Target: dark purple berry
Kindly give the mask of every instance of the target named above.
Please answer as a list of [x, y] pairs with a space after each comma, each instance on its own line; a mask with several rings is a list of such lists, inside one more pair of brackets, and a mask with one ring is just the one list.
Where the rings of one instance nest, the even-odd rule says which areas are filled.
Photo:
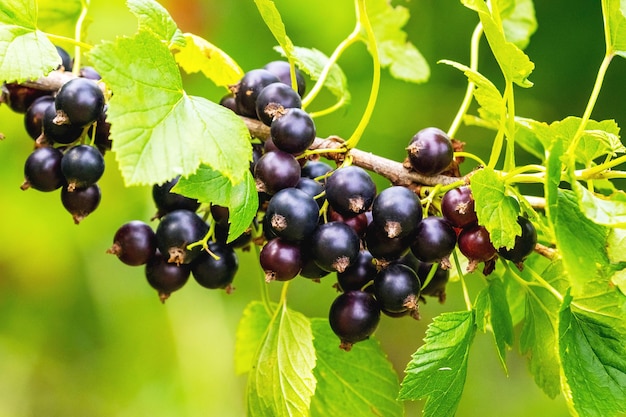
[[21, 113], [25, 113], [35, 100], [43, 96], [49, 96], [50, 92], [43, 90], [30, 87], [15, 83], [6, 83], [2, 85], [0, 90], [2, 97], [0, 101], [6, 103], [14, 112]]
[[101, 76], [93, 67], [89, 66], [85, 66], [79, 69], [79, 77], [80, 77], [96, 81], [101, 80]]
[[405, 238], [403, 237], [414, 235], [416, 230], [422, 219], [422, 209], [420, 201], [416, 194], [412, 191], [405, 187], [399, 186], [392, 186], [382, 191], [374, 200], [372, 208], [373, 223], [390, 238]]
[[275, 235], [289, 241], [301, 241], [309, 237], [317, 227], [319, 215], [319, 207], [313, 198], [303, 191], [296, 188], [287, 188], [280, 191], [273, 196], [269, 202], [266, 213], [269, 218], [269, 225]]
[[209, 289], [224, 289], [228, 292], [232, 291], [232, 283], [238, 269], [238, 258], [233, 248], [222, 243], [209, 242], [208, 245], [210, 253], [206, 251], [202, 251], [198, 258], [191, 264], [191, 272], [195, 280], [202, 286]]
[[71, 72], [72, 70], [73, 65], [73, 61], [70, 55], [64, 48], [57, 46], [56, 45], [57, 52], [59, 56], [61, 59], [61, 64], [58, 69], [62, 69], [67, 72]]
[[461, 253], [467, 257], [471, 262], [475, 263], [484, 262], [490, 260], [496, 256], [497, 252], [490, 240], [489, 232], [482, 226], [475, 224], [475, 225], [462, 229], [458, 237], [458, 246]]
[[43, 133], [43, 123], [44, 115], [49, 106], [54, 104], [54, 98], [48, 95], [48, 96], [39, 97], [27, 109], [24, 119], [25, 128], [30, 137], [35, 140]]
[[[287, 85], [292, 86], [291, 77], [291, 71], [289, 62], [283, 61], [278, 60], [270, 62], [263, 67], [263, 69], [267, 70], [277, 76], [281, 82]], [[297, 91], [300, 97], [304, 96], [306, 88], [306, 83], [304, 77], [302, 73], [298, 68], [294, 68], [296, 77]]]
[[391, 313], [401, 313], [408, 310], [415, 319], [419, 318], [418, 309], [418, 302], [420, 294], [421, 283], [415, 271], [405, 265], [394, 263], [381, 270], [376, 276], [374, 280], [374, 293], [380, 305], [381, 310], [387, 311]]
[[156, 241], [156, 236], [150, 225], [138, 220], [133, 220], [121, 226], [115, 233], [112, 247], [106, 252], [115, 255], [124, 263], [131, 266], [139, 266], [147, 263], [150, 258], [154, 255], [157, 248]]
[[55, 190], [61, 187], [65, 182], [65, 178], [62, 173], [61, 166], [63, 155], [58, 149], [51, 147], [42, 147], [34, 150], [29, 156], [25, 162], [24, 169], [24, 174], [25, 180], [21, 187], [24, 190], [31, 188], [41, 191], [47, 192]]
[[521, 235], [515, 237], [515, 242], [513, 248], [507, 249], [503, 247], [498, 250], [499, 255], [503, 258], [511, 261], [519, 265], [521, 265], [524, 261], [534, 250], [537, 240], [537, 232], [531, 221], [524, 217], [518, 216], [517, 221], [521, 228]]
[[69, 185], [64, 186], [61, 191], [61, 200], [64, 207], [72, 216], [75, 224], [79, 224], [82, 220], [94, 211], [99, 205], [101, 198], [101, 191], [98, 184], [93, 184], [84, 188], [73, 188], [70, 192]]
[[319, 182], [309, 178], [301, 177], [295, 187], [296, 188], [304, 192], [315, 199], [317, 206], [321, 208], [326, 200], [324, 193], [325, 190], [323, 184]]
[[320, 161], [308, 161], [302, 169], [301, 172], [302, 177], [310, 178], [311, 179], [316, 179], [324, 177], [327, 174], [334, 170], [330, 165], [324, 162]]
[[339, 338], [341, 342], [340, 348], [348, 352], [355, 343], [368, 339], [375, 332], [380, 320], [380, 308], [378, 303], [374, 296], [366, 292], [360, 291], [349, 291], [341, 294], [335, 299], [331, 305], [329, 313], [329, 323], [333, 331]]
[[388, 235], [372, 222], [368, 226], [365, 233], [365, 243], [367, 248], [376, 260], [378, 264], [383, 265], [387, 264], [392, 261], [396, 260], [408, 252], [413, 241], [413, 236], [389, 238]]
[[235, 88], [235, 99], [238, 111], [237, 113], [247, 117], [256, 118], [256, 104], [257, 98], [263, 88], [270, 84], [275, 83], [280, 81], [277, 76], [266, 70], [262, 69], [253, 69], [245, 74]]
[[477, 222], [477, 216], [475, 210], [475, 203], [469, 186], [464, 186], [447, 191], [442, 198], [441, 207], [442, 215], [455, 227], [462, 228]]
[[203, 239], [209, 231], [209, 227], [203, 219], [194, 212], [182, 209], [172, 211], [162, 217], [156, 230], [157, 246], [161, 253], [169, 256], [168, 261], [177, 264], [189, 264], [200, 255], [203, 250], [202, 244], [189, 249], [188, 246]]
[[[416, 271], [421, 282], [426, 284], [421, 291], [421, 296], [432, 296], [438, 298], [440, 303], [444, 303], [446, 299], [446, 286], [449, 279], [449, 269], [442, 268], [440, 264], [431, 264], [423, 262], [420, 262], [419, 266]], [[430, 281], [426, 282], [433, 266], [436, 268], [434, 273]]]
[[409, 143], [407, 150], [410, 163], [414, 170], [425, 175], [435, 175], [441, 173], [453, 161], [453, 149], [451, 140], [446, 133], [439, 129], [434, 127], [430, 127], [421, 130], [415, 134]]
[[377, 271], [373, 256], [366, 250], [361, 250], [356, 261], [342, 272], [337, 274], [337, 282], [340, 290], [345, 292], [355, 290], [361, 290], [370, 283], [375, 278]]
[[280, 82], [276, 82], [268, 85], [262, 89], [257, 98], [256, 103], [256, 111], [258, 119], [268, 126], [272, 124], [274, 119], [281, 117], [289, 108], [301, 108], [301, 99], [297, 92], [287, 85]]
[[161, 302], [164, 303], [171, 293], [182, 288], [188, 280], [190, 273], [190, 266], [185, 264], [179, 265], [169, 263], [167, 258], [157, 251], [155, 255], [148, 261], [145, 267], [145, 275], [149, 284], [157, 291]]
[[308, 113], [299, 108], [291, 108], [275, 119], [271, 122], [270, 133], [276, 147], [286, 152], [294, 154], [298, 154], [303, 152], [309, 148], [315, 139], [316, 135], [316, 128], [313, 120]]
[[95, 81], [85, 78], [75, 78], [64, 84], [56, 95], [55, 102], [56, 109], [61, 119], [66, 118], [65, 122], [75, 126], [83, 127], [89, 125], [97, 120], [103, 111], [105, 102], [103, 93]]
[[265, 153], [259, 160], [255, 166], [254, 175], [256, 180], [257, 190], [272, 195], [285, 188], [295, 187], [300, 179], [301, 169], [299, 164], [293, 155], [280, 151]]
[[301, 249], [299, 243], [289, 242], [279, 238], [274, 238], [266, 243], [260, 253], [259, 261], [261, 266], [265, 272], [266, 282], [270, 282], [274, 280], [281, 281], [287, 281], [292, 279], [297, 276], [301, 269], [302, 263]]
[[362, 168], [353, 165], [336, 169], [326, 180], [326, 198], [333, 209], [345, 216], [352, 216], [367, 211], [370, 207], [376, 195], [376, 186], [369, 174]]
[[195, 211], [200, 207], [200, 203], [196, 200], [171, 191], [174, 186], [178, 183], [180, 176], [176, 176], [176, 177], [162, 184], [154, 184], [152, 188], [152, 194], [153, 200], [157, 208], [157, 213], [155, 217], [159, 218], [172, 211], [177, 210], [181, 210]]
[[335, 221], [342, 222], [346, 224], [352, 228], [356, 232], [359, 237], [363, 237], [365, 234], [369, 223], [368, 221], [367, 212], [351, 216], [344, 216], [337, 212], [331, 208], [329, 208], [328, 213], [328, 219], [331, 221]]
[[87, 145], [77, 145], [66, 151], [61, 162], [61, 169], [68, 183], [68, 191], [72, 191], [75, 188], [84, 188], [96, 183], [102, 177], [105, 167], [104, 158], [97, 148]]
[[360, 239], [354, 230], [349, 226], [340, 222], [329, 222], [318, 226], [311, 238], [311, 249], [313, 257], [318, 266], [324, 270], [331, 271], [342, 272], [356, 261], [360, 250]]
[[56, 108], [54, 103], [52, 101], [44, 113], [42, 123], [42, 130], [45, 137], [48, 141], [61, 144], [71, 144], [80, 138], [83, 133], [83, 127], [69, 124], [57, 124], [55, 121], [57, 114]]
[[411, 247], [411, 251], [420, 261], [430, 263], [439, 262], [447, 258], [455, 248], [457, 241], [457, 236], [454, 229], [447, 220], [441, 217], [430, 216], [422, 220], [417, 228], [415, 240]]

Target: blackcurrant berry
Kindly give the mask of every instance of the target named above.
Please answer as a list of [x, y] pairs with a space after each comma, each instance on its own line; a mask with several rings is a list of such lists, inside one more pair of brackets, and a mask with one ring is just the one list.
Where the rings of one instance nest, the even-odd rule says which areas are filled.
[[272, 197], [267, 208], [266, 216], [269, 216], [269, 224], [275, 235], [290, 241], [301, 241], [309, 237], [317, 227], [319, 215], [319, 207], [313, 198], [305, 192], [295, 188], [288, 188], [281, 190]]
[[190, 266], [185, 264], [179, 265], [169, 263], [167, 258], [157, 251], [153, 257], [148, 261], [145, 267], [145, 275], [149, 284], [156, 290], [162, 303], [164, 303], [166, 299], [170, 297], [171, 293], [182, 288], [188, 280], [190, 273]]
[[302, 263], [301, 249], [298, 243], [286, 241], [280, 238], [274, 238], [266, 243], [260, 252], [259, 261], [261, 266], [265, 272], [266, 282], [270, 282], [274, 280], [281, 281], [287, 281], [292, 279], [297, 276], [301, 269]]
[[57, 114], [54, 102], [51, 102], [43, 114], [42, 127], [43, 134], [48, 141], [61, 144], [71, 144], [81, 137], [83, 133], [83, 127], [69, 124], [58, 124], [54, 122]]
[[311, 179], [316, 179], [324, 177], [327, 174], [334, 170], [330, 165], [324, 162], [320, 161], [308, 161], [302, 169], [301, 172], [302, 177], [310, 178]]
[[369, 222], [366, 213], [361, 213], [356, 215], [350, 216], [344, 216], [340, 214], [331, 208], [329, 208], [328, 213], [328, 219], [331, 221], [337, 221], [342, 222], [348, 225], [353, 228], [359, 237], [363, 237], [365, 235]]
[[476, 224], [462, 229], [458, 237], [458, 245], [460, 252], [468, 258], [475, 268], [475, 264], [490, 260], [496, 256], [497, 252], [490, 240], [489, 232], [482, 226]]
[[24, 190], [31, 188], [41, 191], [47, 192], [55, 190], [61, 187], [65, 182], [65, 178], [62, 173], [61, 166], [63, 155], [58, 149], [51, 147], [42, 147], [34, 150], [26, 160], [24, 167], [24, 174], [25, 180], [21, 187]]
[[84, 188], [96, 183], [102, 177], [105, 167], [104, 158], [97, 148], [87, 145], [77, 145], [66, 151], [61, 162], [61, 169], [68, 183], [68, 191], [72, 191], [75, 188]]
[[350, 216], [367, 211], [370, 207], [376, 195], [376, 186], [369, 174], [364, 169], [357, 166], [353, 165], [336, 169], [326, 180], [326, 197], [332, 208], [341, 214], [346, 216]]
[[326, 200], [324, 192], [325, 190], [323, 184], [319, 182], [309, 178], [301, 177], [295, 187], [296, 188], [304, 192], [313, 198], [314, 198], [317, 203], [318, 207], [321, 208]]
[[235, 99], [238, 111], [237, 113], [247, 117], [256, 118], [256, 104], [257, 98], [263, 88], [270, 84], [275, 83], [280, 81], [278, 77], [265, 69], [254, 69], [245, 73], [235, 89]]
[[64, 207], [72, 216], [75, 224], [78, 224], [87, 216], [97, 209], [101, 200], [101, 191], [98, 184], [93, 184], [84, 188], [73, 188], [70, 192], [69, 185], [64, 186], [61, 191], [61, 200]]
[[349, 291], [341, 294], [335, 299], [331, 305], [329, 312], [329, 323], [334, 333], [339, 337], [341, 342], [340, 348], [348, 352], [355, 343], [368, 339], [375, 332], [380, 320], [380, 308], [378, 303], [374, 296], [366, 292], [360, 291]]
[[72, 71], [73, 64], [73, 61], [70, 55], [64, 48], [57, 46], [56, 45], [57, 52], [62, 61], [60, 66], [59, 67], [60, 70], [62, 66], [63, 71], [70, 72]]
[[35, 100], [43, 96], [49, 96], [49, 92], [44, 90], [33, 88], [15, 83], [6, 83], [1, 86], [0, 92], [2, 93], [2, 98], [0, 101], [6, 103], [14, 112], [21, 113], [25, 113]]
[[[421, 296], [432, 296], [438, 298], [439, 303], [444, 303], [446, 299], [446, 286], [449, 279], [449, 269], [442, 268], [440, 264], [436, 264], [436, 269], [432, 278], [421, 290]], [[420, 262], [419, 266], [416, 271], [419, 278], [422, 283], [425, 283], [428, 276], [434, 264]]]
[[186, 248], [189, 245], [195, 243], [203, 239], [209, 231], [209, 227], [202, 218], [192, 211], [180, 209], [172, 211], [162, 217], [156, 230], [157, 246], [162, 254], [169, 256], [168, 261], [177, 264], [189, 264], [200, 255], [203, 250], [202, 244], [195, 246], [191, 249]]
[[49, 106], [54, 104], [54, 98], [51, 96], [43, 96], [35, 100], [27, 110], [24, 119], [25, 128], [30, 137], [35, 140], [43, 133], [43, 123], [44, 115]]
[[365, 243], [367, 248], [374, 257], [379, 265], [384, 265], [399, 258], [408, 252], [413, 241], [413, 236], [389, 238], [388, 235], [372, 222], [367, 227], [365, 234]]
[[268, 126], [271, 126], [273, 120], [280, 117], [290, 108], [301, 108], [301, 99], [297, 92], [287, 85], [281, 82], [277, 82], [268, 85], [262, 89], [257, 98], [256, 103], [256, 112], [258, 119]]
[[235, 113], [238, 113], [237, 105], [236, 103], [234, 94], [227, 94], [221, 98], [219, 104], [229, 109]]
[[[285, 61], [276, 60], [278, 61], [273, 61], [266, 64], [263, 69], [267, 70], [277, 76], [282, 83], [292, 86], [290, 64]], [[304, 95], [306, 88], [306, 83], [304, 77], [302, 73], [298, 68], [294, 68], [296, 77], [297, 91], [300, 97]]]
[[275, 145], [279, 149], [289, 153], [296, 154], [302, 153], [311, 146], [316, 136], [316, 128], [313, 120], [308, 113], [299, 108], [291, 108], [273, 120], [270, 129], [270, 134]]
[[442, 198], [441, 207], [442, 215], [455, 227], [462, 228], [477, 222], [477, 216], [475, 210], [475, 203], [469, 186], [463, 186], [458, 188], [447, 191]]
[[95, 81], [85, 78], [76, 78], [69, 81], [62, 86], [56, 96], [55, 101], [56, 110], [62, 116], [61, 119], [66, 118], [65, 123], [69, 123], [75, 126], [84, 127], [96, 121], [103, 111], [105, 102], [103, 93]]
[[451, 140], [446, 133], [439, 129], [434, 127], [430, 127], [421, 130], [412, 137], [407, 148], [409, 160], [414, 170], [425, 175], [435, 175], [440, 173], [453, 161], [453, 149]]
[[157, 248], [156, 241], [156, 236], [150, 225], [138, 220], [133, 220], [121, 226], [115, 233], [112, 247], [106, 252], [115, 255], [124, 263], [131, 266], [139, 266], [147, 263], [150, 258], [154, 255]]
[[178, 183], [180, 176], [176, 176], [176, 177], [162, 184], [154, 184], [152, 188], [152, 194], [153, 200], [157, 208], [157, 213], [155, 217], [159, 218], [172, 211], [181, 209], [195, 212], [200, 206], [200, 202], [196, 200], [171, 191], [174, 186]]
[[255, 166], [254, 174], [258, 191], [273, 195], [282, 189], [296, 186], [300, 178], [301, 170], [300, 165], [293, 155], [280, 151], [265, 153], [259, 160]]
[[430, 263], [439, 262], [447, 258], [455, 248], [457, 241], [457, 236], [454, 229], [447, 220], [442, 217], [431, 216], [422, 220], [417, 228], [415, 240], [411, 247], [412, 253], [421, 261]]
[[517, 221], [521, 228], [521, 235], [515, 237], [515, 242], [513, 248], [507, 249], [503, 247], [498, 250], [499, 255], [503, 258], [512, 261], [520, 266], [524, 261], [533, 251], [537, 242], [537, 232], [531, 221], [524, 217], [518, 216]]
[[354, 230], [349, 226], [340, 222], [329, 222], [318, 226], [311, 238], [311, 248], [313, 257], [318, 266], [324, 270], [331, 271], [342, 272], [356, 261], [360, 248], [360, 239]]
[[418, 302], [420, 294], [421, 284], [416, 272], [404, 265], [397, 263], [393, 263], [380, 271], [374, 279], [374, 294], [379, 303], [381, 309], [393, 313], [401, 313], [408, 310], [415, 319], [419, 318], [418, 309]]
[[422, 218], [422, 209], [420, 201], [416, 194], [412, 191], [405, 187], [399, 186], [392, 186], [382, 191], [373, 201], [372, 209], [373, 223], [390, 238], [403, 238], [414, 234]]
[[93, 67], [89, 66], [85, 66], [79, 69], [79, 77], [85, 78], [96, 81], [101, 80], [101, 76]]
[[361, 290], [373, 280], [377, 273], [377, 271], [373, 256], [366, 250], [361, 250], [356, 261], [342, 272], [337, 272], [337, 282], [340, 290], [345, 292], [355, 290]]
[[302, 267], [299, 274], [303, 277], [306, 278], [319, 281], [322, 278], [330, 274], [330, 271], [326, 271], [321, 268], [316, 264], [312, 254], [310, 242], [306, 242], [301, 243], [301, 257]]
[[213, 242], [209, 242], [208, 246], [210, 253], [204, 250], [195, 261], [191, 265], [191, 273], [197, 283], [206, 288], [213, 289], [224, 289], [228, 292], [232, 292], [232, 283], [236, 274], [239, 265], [237, 256], [233, 248], [222, 243]]

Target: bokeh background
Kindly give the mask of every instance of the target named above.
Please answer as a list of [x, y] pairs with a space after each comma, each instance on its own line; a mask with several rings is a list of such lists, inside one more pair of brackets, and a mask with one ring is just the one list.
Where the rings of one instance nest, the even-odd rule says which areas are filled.
[[[131, 268], [105, 253], [118, 226], [132, 219], [149, 220], [154, 213], [149, 187], [124, 188], [112, 153], [106, 154], [107, 169], [101, 184], [103, 196], [100, 208], [77, 227], [61, 205], [59, 194], [19, 190], [23, 177], [23, 164], [33, 145], [23, 129], [23, 117], [0, 105], [0, 130], [6, 137], [0, 146], [0, 417], [84, 416], [101, 417], [151, 417], [244, 416], [245, 377], [235, 375], [233, 362], [235, 330], [246, 303], [259, 298], [260, 275], [255, 257], [249, 253], [240, 253], [240, 269], [233, 294], [202, 289], [192, 280], [163, 305], [145, 280], [142, 268]], [[462, 99], [467, 81], [457, 70], [435, 63], [442, 58], [469, 63], [469, 38], [478, 18], [457, 1], [412, 0], [394, 2], [412, 10], [406, 31], [431, 65], [432, 75], [428, 84], [414, 85], [392, 79], [384, 70], [377, 109], [359, 147], [396, 160], [404, 159], [404, 147], [414, 133], [425, 126], [448, 128]], [[539, 28], [526, 51], [537, 66], [530, 79], [536, 84], [531, 90], [516, 89], [518, 114], [548, 122], [583, 112], [604, 52], [600, 2], [537, 1], [536, 9]], [[497, 360], [491, 334], [478, 334], [472, 348], [467, 382], [457, 416], [568, 416], [563, 397], [551, 400], [536, 387], [517, 348], [508, 353], [508, 378]], [[163, 1], [183, 31], [198, 33], [230, 54], [247, 71], [279, 57], [271, 48], [276, 44], [251, 0], [172, 2]], [[314, 47], [328, 54], [353, 29], [353, 1], [321, 0], [313, 1], [275, 0], [295, 45]], [[400, 376], [412, 353], [421, 345], [427, 324], [440, 312], [464, 309], [460, 284], [451, 283], [444, 306], [432, 300], [422, 307], [422, 321], [382, 319], [377, 336]], [[353, 100], [348, 108], [316, 121], [319, 136], [349, 136], [359, 120], [369, 93], [372, 63], [363, 45], [356, 45], [339, 61], [348, 78]], [[121, 0], [92, 0], [87, 41], [93, 42], [135, 32], [136, 22]], [[611, 67], [592, 118], [599, 120], [613, 118], [622, 126], [626, 120], [626, 64], [618, 57]], [[298, 279], [290, 289], [290, 306], [311, 316], [325, 316], [335, 293], [331, 276], [320, 284]], [[464, 125], [457, 134], [468, 150], [486, 157], [493, 135], [490, 131]], [[191, 93], [218, 100], [224, 92], [198, 76], [186, 77], [186, 87]], [[483, 42], [480, 70], [498, 83], [502, 79]], [[421, 402], [406, 405], [407, 415], [420, 415]], [[477, 295], [481, 282], [470, 282], [470, 294]], [[388, 185], [377, 177], [380, 188]]]

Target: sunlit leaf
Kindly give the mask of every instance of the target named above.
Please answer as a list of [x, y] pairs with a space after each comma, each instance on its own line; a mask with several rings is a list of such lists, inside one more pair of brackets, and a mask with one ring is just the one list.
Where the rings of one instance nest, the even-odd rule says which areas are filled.
[[623, 1], [619, 0], [602, 0], [603, 10], [603, 14], [605, 22], [605, 29], [608, 41], [607, 50], [623, 57], [626, 57], [626, 18], [624, 14], [626, 8], [622, 6]]
[[498, 7], [502, 20], [505, 37], [507, 40], [513, 43], [521, 49], [526, 49], [531, 37], [537, 29], [537, 24], [533, 0], [498, 0]]
[[159, 39], [180, 47], [185, 46], [185, 39], [167, 10], [155, 0], [127, 0], [127, 5], [132, 13], [139, 19], [139, 30], [149, 31], [155, 34]]
[[271, 316], [263, 303], [255, 301], [249, 304], [245, 309], [237, 327], [235, 349], [235, 372], [238, 374], [244, 374], [250, 372], [254, 366], [257, 352], [271, 321]]
[[273, 0], [254, 0], [258, 10], [265, 23], [281, 47], [289, 58], [294, 52], [294, 46], [291, 40], [288, 36], [280, 14]]
[[82, 8], [81, 0], [66, 0], [62, 1], [52, 0], [37, 0], [38, 15], [37, 26], [43, 31], [62, 36], [74, 37], [75, 28], [76, 22], [81, 12]]
[[617, 191], [613, 194], [607, 197], [595, 194], [590, 191], [578, 182], [574, 182], [573, 187], [578, 197], [581, 211], [591, 220], [595, 223], [602, 225], [622, 228], [626, 227], [626, 194], [622, 191]]

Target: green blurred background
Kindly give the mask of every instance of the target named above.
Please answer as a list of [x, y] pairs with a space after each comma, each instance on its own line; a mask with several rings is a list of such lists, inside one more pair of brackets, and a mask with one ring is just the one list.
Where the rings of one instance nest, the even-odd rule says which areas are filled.
[[[103, 196], [100, 208], [77, 227], [61, 205], [58, 193], [21, 192], [24, 161], [33, 146], [23, 129], [22, 117], [1, 106], [0, 130], [7, 138], [0, 143], [0, 237], [0, 417], [112, 416], [116, 417], [244, 416], [245, 377], [235, 375], [233, 361], [235, 329], [246, 304], [259, 297], [260, 275], [251, 253], [240, 253], [240, 268], [233, 295], [202, 289], [192, 280], [163, 305], [145, 280], [142, 268], [130, 268], [105, 252], [117, 227], [133, 218], [148, 221], [154, 213], [149, 187], [124, 188], [112, 153], [106, 155], [108, 167], [101, 184]], [[432, 79], [425, 86], [396, 81], [384, 71], [377, 109], [359, 147], [396, 160], [404, 159], [404, 147], [413, 134], [427, 125], [448, 129], [465, 92], [465, 79], [458, 71], [435, 62], [445, 58], [468, 64], [469, 38], [478, 18], [457, 1], [415, 0], [393, 2], [412, 9], [406, 31], [431, 65]], [[532, 90], [516, 89], [517, 113], [547, 122], [582, 113], [604, 52], [600, 3], [555, 0], [536, 3], [539, 28], [526, 52], [536, 64]], [[568, 416], [563, 398], [549, 399], [534, 384], [523, 357], [515, 350], [508, 354], [508, 378], [497, 359], [491, 335], [479, 334], [471, 350], [468, 379], [457, 416]], [[198, 33], [230, 54], [247, 71], [279, 57], [272, 49], [276, 43], [262, 22], [252, 1], [177, 1], [164, 2], [183, 31]], [[328, 54], [353, 29], [353, 2], [276, 0], [294, 44], [318, 49]], [[427, 324], [440, 312], [464, 309], [460, 284], [451, 283], [444, 306], [430, 300], [422, 309], [422, 321], [382, 319], [377, 336], [400, 376], [411, 355], [421, 344]], [[349, 136], [359, 120], [369, 93], [372, 63], [362, 44], [349, 49], [340, 62], [348, 77], [353, 99], [352, 106], [317, 121], [318, 136]], [[92, 43], [135, 32], [136, 22], [121, 0], [92, 0], [88, 41]], [[625, 65], [619, 57], [613, 62], [592, 118], [599, 120], [613, 118], [622, 126], [626, 120]], [[320, 284], [298, 279], [290, 289], [290, 306], [311, 316], [324, 316], [335, 294], [331, 276]], [[467, 150], [485, 156], [494, 133], [463, 125], [457, 138], [467, 143]], [[187, 91], [216, 100], [224, 93], [198, 76], [186, 77]], [[480, 70], [499, 83], [498, 70], [483, 43]], [[407, 415], [418, 415], [422, 403], [407, 404]], [[481, 282], [471, 282], [470, 292], [475, 296]], [[279, 285], [271, 285], [274, 295]], [[387, 185], [377, 177], [380, 187]]]

